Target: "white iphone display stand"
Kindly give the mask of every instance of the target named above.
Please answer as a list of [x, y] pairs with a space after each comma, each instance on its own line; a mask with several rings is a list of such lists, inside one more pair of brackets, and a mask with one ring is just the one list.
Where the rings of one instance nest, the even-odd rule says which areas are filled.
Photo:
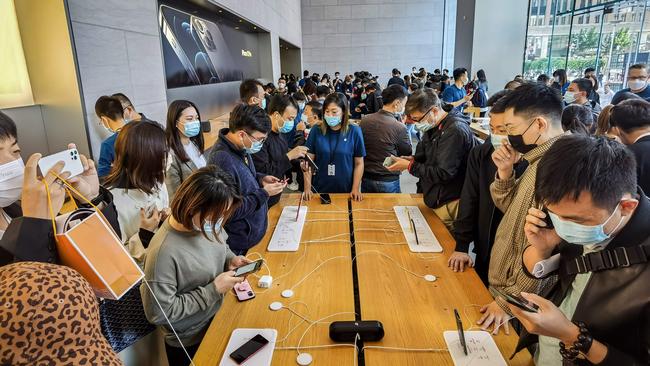
[[468, 354], [466, 356], [460, 341], [458, 330], [446, 331], [442, 333], [455, 366], [508, 366], [492, 337], [491, 334], [485, 331], [464, 331]]
[[235, 329], [232, 333], [225, 351], [219, 364], [221, 366], [239, 366], [230, 358], [230, 354], [254, 337], [258, 334], [269, 340], [269, 343], [248, 359], [243, 365], [250, 366], [271, 366], [273, 354], [277, 337], [277, 330], [273, 329], [261, 329], [241, 328], [239, 329]]
[[433, 233], [421, 211], [418, 206], [393, 206], [402, 230], [411, 252], [443, 252], [442, 247]]
[[267, 248], [268, 251], [291, 252], [297, 251], [299, 248], [301, 236], [307, 213], [307, 207], [303, 206], [300, 208], [300, 212], [298, 215], [298, 206], [285, 206], [283, 209]]

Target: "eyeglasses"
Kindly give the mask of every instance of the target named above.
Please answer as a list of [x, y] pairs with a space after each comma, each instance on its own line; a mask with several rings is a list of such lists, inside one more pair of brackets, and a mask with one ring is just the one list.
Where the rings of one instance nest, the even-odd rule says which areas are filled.
[[247, 136], [251, 142], [257, 142], [263, 144], [266, 140], [267, 139], [266, 137], [261, 139], [257, 139], [250, 134], [251, 133], [245, 132]]
[[418, 123], [424, 119], [433, 109], [433, 107], [432, 107], [428, 109], [426, 113], [425, 113], [418, 119], [416, 119], [409, 115], [408, 118], [414, 122]]

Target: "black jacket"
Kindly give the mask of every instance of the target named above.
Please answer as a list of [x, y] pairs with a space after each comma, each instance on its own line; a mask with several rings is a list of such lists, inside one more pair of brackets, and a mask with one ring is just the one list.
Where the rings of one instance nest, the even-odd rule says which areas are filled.
[[650, 192], [650, 136], [646, 136], [641, 138], [633, 144], [627, 147], [634, 153], [637, 164], [637, 179], [638, 185], [642, 188], [644, 192]]
[[405, 82], [403, 78], [396, 76], [394, 76], [390, 78], [387, 84], [387, 86], [389, 86], [395, 84], [403, 86], [405, 88], [407, 87]]
[[437, 208], [451, 201], [459, 199], [464, 181], [468, 156], [471, 149], [478, 144], [469, 126], [470, 118], [454, 110], [450, 112], [437, 126], [426, 131], [417, 147], [413, 162], [409, 168], [409, 172], [419, 179], [418, 186], [418, 192], [424, 194], [424, 202], [428, 207]]
[[[474, 253], [476, 254], [475, 269], [484, 284], [488, 285], [488, 270], [490, 254], [497, 228], [503, 216], [502, 212], [496, 208], [490, 194], [490, 184], [494, 181], [497, 170], [491, 156], [495, 149], [488, 138], [484, 144], [474, 147], [469, 154], [465, 178], [460, 198], [458, 217], [454, 225], [454, 235], [456, 242], [455, 251], [468, 253], [470, 242], [474, 242]], [[520, 177], [528, 165], [525, 160], [515, 166], [516, 177]]]
[[[252, 154], [252, 158], [256, 171], [265, 175], [271, 175], [280, 179], [284, 179], [286, 174], [291, 168], [291, 163], [287, 156], [289, 149], [287, 141], [278, 133], [270, 131], [264, 143], [262, 148], [258, 153]], [[281, 194], [269, 197], [268, 206], [271, 207], [277, 203], [281, 199]]]
[[[0, 266], [16, 262], [27, 261], [59, 263], [59, 259], [51, 220], [22, 216], [22, 209], [16, 203], [4, 211], [11, 216], [12, 220], [0, 241]], [[100, 187], [100, 197], [95, 204], [104, 203], [104, 207], [101, 211], [119, 238], [121, 231], [119, 225], [118, 218], [112, 195], [107, 189]], [[78, 207], [87, 207], [81, 202], [77, 202]]]
[[[650, 358], [650, 261], [621, 268], [593, 272], [578, 302], [572, 320], [584, 322], [595, 340], [607, 345], [608, 351], [605, 360], [599, 364], [603, 366], [636, 365], [649, 365]], [[643, 244], [650, 245], [650, 201], [639, 188], [639, 206], [626, 226], [611, 241], [604, 250], [624, 247], [628, 248]], [[559, 245], [560, 261], [559, 282], [546, 294], [541, 294], [558, 306], [564, 299], [575, 277], [563, 271], [563, 265], [582, 255], [583, 247], [564, 242]], [[524, 329], [515, 353], [539, 340], [537, 336], [529, 334]], [[590, 363], [582, 361], [576, 365], [590, 365]]]
[[365, 100], [360, 102], [365, 104], [365, 106], [361, 108], [361, 114], [371, 114], [377, 112], [383, 108], [383, 100], [379, 92], [375, 91], [374, 93], [368, 94]]

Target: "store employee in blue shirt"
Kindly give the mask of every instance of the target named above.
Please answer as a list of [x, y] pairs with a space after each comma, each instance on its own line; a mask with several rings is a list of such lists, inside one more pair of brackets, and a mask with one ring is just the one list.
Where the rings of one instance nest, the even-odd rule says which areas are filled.
[[466, 107], [472, 106], [470, 101], [474, 94], [467, 95], [466, 91], [464, 86], [468, 83], [468, 78], [467, 69], [463, 68], [458, 68], [453, 71], [454, 84], [445, 88], [440, 99], [454, 106], [456, 110], [461, 111]]
[[[308, 201], [312, 196], [312, 179], [314, 190], [319, 193], [350, 193], [351, 199], [359, 201], [363, 198], [360, 190], [364, 167], [363, 159], [366, 155], [362, 132], [359, 126], [350, 124], [348, 118], [348, 108], [347, 99], [343, 93], [333, 93], [328, 95], [324, 101], [323, 106], [325, 123], [321, 124], [320, 128], [313, 128], [310, 133], [306, 145], [309, 150], [309, 154], [319, 169], [312, 178], [311, 170], [307, 170], [304, 174], [304, 198]], [[302, 167], [306, 169], [306, 164]]]

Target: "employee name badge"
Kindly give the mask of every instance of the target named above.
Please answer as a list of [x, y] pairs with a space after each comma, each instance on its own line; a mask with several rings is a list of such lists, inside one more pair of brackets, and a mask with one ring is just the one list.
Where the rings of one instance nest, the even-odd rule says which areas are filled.
[[335, 165], [333, 164], [328, 164], [328, 176], [335, 176]]

